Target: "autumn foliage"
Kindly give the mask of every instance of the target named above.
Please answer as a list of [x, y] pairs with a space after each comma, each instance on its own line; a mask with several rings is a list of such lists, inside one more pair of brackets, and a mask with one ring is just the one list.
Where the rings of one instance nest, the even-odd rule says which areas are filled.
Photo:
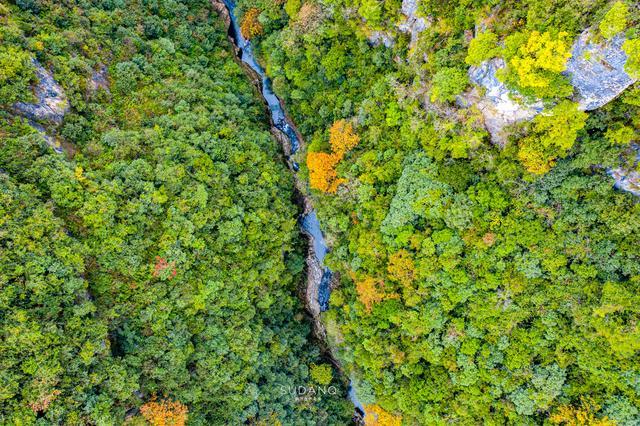
[[365, 405], [365, 409], [366, 415], [364, 420], [365, 422], [365, 426], [401, 426], [402, 422], [402, 416], [395, 416], [387, 412], [378, 405]]
[[60, 390], [53, 390], [52, 392], [45, 394], [41, 395], [38, 400], [29, 404], [29, 406], [35, 413], [42, 412], [46, 411], [49, 406], [56, 398], [60, 394]]
[[333, 153], [337, 155], [341, 159], [349, 151], [358, 145], [360, 138], [354, 131], [352, 125], [344, 120], [337, 120], [332, 126], [329, 131], [330, 137], [330, 143]]
[[356, 289], [358, 296], [358, 300], [364, 305], [367, 312], [371, 311], [373, 305], [385, 299], [385, 295], [383, 288], [384, 283], [381, 281], [371, 277], [368, 277], [356, 283]]
[[159, 402], [154, 399], [142, 406], [140, 409], [142, 416], [153, 426], [184, 426], [186, 423], [188, 410], [186, 406], [177, 401], [163, 400]]
[[337, 173], [335, 168], [340, 159], [335, 155], [322, 152], [310, 152], [307, 156], [307, 165], [309, 169], [309, 181], [312, 188], [318, 189], [326, 193], [335, 193], [342, 180], [337, 178]]
[[242, 35], [245, 39], [249, 40], [254, 37], [263, 34], [264, 29], [258, 18], [261, 12], [258, 8], [250, 8], [245, 13], [241, 23], [240, 28]]
[[153, 277], [159, 277], [168, 278], [169, 280], [173, 279], [177, 275], [177, 271], [175, 267], [175, 262], [167, 262], [167, 260], [157, 255], [155, 259], [156, 262], [154, 268]]
[[346, 153], [358, 145], [360, 138], [354, 131], [352, 125], [344, 120], [340, 120], [335, 122], [329, 130], [332, 153], [316, 152], [310, 152], [307, 156], [307, 166], [309, 170], [309, 179], [311, 188], [318, 189], [326, 193], [335, 193], [338, 186], [345, 181], [337, 177], [336, 166], [343, 158]]
[[602, 408], [591, 399], [581, 398], [581, 403], [579, 407], [565, 405], [561, 406], [557, 412], [550, 416], [551, 422], [555, 424], [562, 424], [568, 426], [615, 426], [616, 423], [606, 417], [598, 418], [593, 414]]

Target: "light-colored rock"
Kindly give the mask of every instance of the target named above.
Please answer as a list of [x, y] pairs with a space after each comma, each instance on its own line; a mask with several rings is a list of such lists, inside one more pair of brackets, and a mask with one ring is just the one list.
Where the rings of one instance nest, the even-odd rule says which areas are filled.
[[388, 48], [392, 48], [395, 43], [394, 39], [390, 34], [380, 31], [372, 31], [367, 38], [372, 45], [376, 46], [381, 44]]
[[108, 93], [110, 92], [109, 88], [108, 71], [105, 65], [101, 64], [96, 70], [93, 70], [92, 75], [88, 82], [88, 88], [91, 93], [96, 93], [99, 89], [103, 89]]
[[608, 170], [608, 174], [613, 177], [614, 181], [615, 181], [614, 186], [619, 189], [625, 191], [629, 192], [636, 196], [640, 196], [640, 173], [635, 171], [626, 171], [621, 168], [614, 169]]
[[575, 41], [572, 50], [572, 57], [568, 60], [566, 74], [570, 79], [575, 91], [575, 99], [579, 104], [582, 110], [593, 110], [601, 107], [614, 99], [628, 87], [636, 81], [625, 72], [624, 67], [627, 60], [627, 54], [621, 49], [625, 39], [624, 34], [620, 34], [609, 40], [594, 41], [591, 31], [587, 28]]
[[52, 74], [40, 65], [36, 59], [32, 59], [38, 81], [38, 83], [35, 88], [35, 94], [37, 98], [37, 103], [29, 103], [19, 102], [14, 105], [16, 112], [31, 120], [49, 120], [59, 124], [69, 109], [69, 103], [62, 88], [54, 79]]
[[415, 47], [419, 34], [427, 28], [428, 24], [426, 19], [417, 15], [418, 5], [418, 0], [403, 0], [401, 10], [406, 19], [398, 25], [398, 29], [402, 32], [410, 34], [411, 37], [410, 48]]
[[[627, 57], [621, 47], [625, 37], [621, 34], [608, 41], [596, 43], [591, 40], [591, 30], [585, 30], [575, 41], [572, 48], [572, 57], [568, 60], [566, 73], [575, 89], [574, 101], [578, 102], [580, 110], [593, 110], [601, 107], [617, 97], [628, 87], [635, 82], [624, 70]], [[507, 126], [523, 121], [530, 120], [543, 110], [543, 102], [528, 103], [515, 91], [509, 89], [496, 78], [496, 71], [505, 67], [504, 61], [498, 58], [483, 62], [480, 66], [470, 68], [468, 73], [470, 81], [486, 90], [485, 95], [480, 97], [476, 91], [471, 91], [460, 97], [459, 102], [464, 106], [475, 104], [483, 114], [485, 125], [491, 136], [492, 142], [502, 146], [506, 143], [507, 135], [504, 130]]]
[[461, 97], [459, 101], [463, 106], [476, 105], [483, 115], [485, 127], [490, 134], [493, 142], [503, 147], [507, 141], [507, 135], [504, 129], [508, 126], [523, 121], [530, 120], [543, 110], [543, 105], [541, 101], [534, 103], [526, 103], [518, 93], [507, 88], [505, 84], [497, 79], [496, 72], [505, 67], [504, 61], [498, 57], [475, 67], [470, 67], [468, 74], [471, 82], [485, 89], [484, 95], [480, 96], [477, 90], [472, 90]]

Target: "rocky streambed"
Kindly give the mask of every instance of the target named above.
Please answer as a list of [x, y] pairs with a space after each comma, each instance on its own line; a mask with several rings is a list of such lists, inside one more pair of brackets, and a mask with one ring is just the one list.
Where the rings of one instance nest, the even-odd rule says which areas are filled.
[[[326, 329], [320, 317], [321, 313], [329, 308], [329, 298], [331, 291], [338, 283], [338, 278], [324, 263], [324, 259], [329, 250], [323, 235], [321, 226], [308, 193], [307, 183], [301, 180], [297, 174], [299, 167], [293, 157], [303, 143], [303, 139], [288, 115], [281, 100], [272, 91], [270, 80], [256, 59], [250, 42], [243, 37], [235, 13], [235, 4], [229, 0], [212, 0], [213, 6], [225, 23], [237, 55], [243, 68], [260, 92], [269, 112], [272, 133], [282, 146], [288, 167], [294, 175], [296, 193], [302, 212], [299, 222], [302, 232], [309, 240], [306, 261], [306, 285], [303, 290], [305, 308], [312, 318], [314, 334], [325, 354], [339, 371], [343, 370], [335, 358], [327, 342]], [[357, 400], [354, 390], [350, 385], [348, 394], [356, 409], [354, 419], [359, 420], [362, 414], [362, 406]]]

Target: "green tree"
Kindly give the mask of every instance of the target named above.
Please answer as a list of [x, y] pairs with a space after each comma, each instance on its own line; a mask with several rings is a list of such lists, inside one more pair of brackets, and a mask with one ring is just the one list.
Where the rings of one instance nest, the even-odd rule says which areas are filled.
[[443, 102], [449, 102], [454, 101], [457, 95], [464, 91], [468, 84], [468, 79], [467, 74], [462, 68], [456, 68], [448, 67], [440, 70], [433, 76], [430, 94], [430, 98], [432, 102], [438, 101]]
[[490, 31], [485, 31], [477, 34], [470, 42], [465, 60], [467, 64], [476, 66], [485, 61], [499, 55], [500, 50], [498, 44], [498, 39], [496, 34]]
[[567, 101], [563, 101], [546, 114], [539, 115], [532, 121], [531, 134], [524, 138], [519, 143], [518, 157], [527, 170], [535, 174], [542, 174], [548, 172], [555, 163], [556, 159], [564, 157], [573, 145], [580, 130], [584, 128], [587, 114], [578, 110], [577, 104]]
[[628, 6], [622, 1], [617, 1], [612, 6], [599, 24], [599, 28], [600, 32], [606, 39], [610, 39], [624, 30], [627, 24], [628, 10]]

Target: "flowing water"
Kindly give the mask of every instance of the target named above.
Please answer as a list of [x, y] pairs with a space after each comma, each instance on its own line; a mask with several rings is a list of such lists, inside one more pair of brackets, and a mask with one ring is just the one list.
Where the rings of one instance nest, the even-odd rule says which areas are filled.
[[[280, 100], [271, 89], [271, 82], [263, 69], [258, 63], [254, 55], [251, 43], [242, 36], [235, 13], [235, 4], [229, 0], [223, 0], [231, 19], [231, 35], [241, 52], [241, 60], [251, 68], [261, 79], [261, 89], [262, 95], [268, 106], [273, 124], [285, 134], [290, 145], [291, 154], [297, 152], [300, 147], [300, 142], [296, 133], [288, 121]], [[301, 217], [300, 224], [303, 231], [311, 237], [314, 253], [323, 270], [323, 274], [317, 297], [321, 311], [327, 311], [330, 293], [330, 285], [332, 274], [331, 270], [323, 265], [323, 261], [329, 250], [325, 242], [316, 213], [313, 211]], [[295, 173], [299, 168], [297, 163], [291, 161], [291, 167]]]
[[[261, 89], [262, 95], [269, 108], [273, 124], [286, 135], [292, 156], [300, 149], [300, 141], [292, 126], [288, 121], [280, 99], [275, 95], [271, 88], [271, 82], [264, 71], [255, 58], [252, 48], [251, 43], [242, 36], [235, 12], [235, 4], [229, 0], [222, 0], [228, 10], [231, 21], [231, 35], [241, 53], [241, 60], [251, 68], [261, 79]], [[329, 250], [325, 242], [317, 216], [314, 210], [300, 218], [299, 222], [303, 232], [309, 235], [315, 257], [323, 269], [323, 275], [319, 286], [317, 298], [321, 311], [325, 311], [329, 308], [330, 287], [332, 271], [322, 263]], [[364, 414], [364, 408], [357, 398], [354, 387], [350, 384], [348, 394], [349, 398], [360, 412]], [[298, 164], [293, 161], [289, 162], [294, 173], [298, 171]]]

